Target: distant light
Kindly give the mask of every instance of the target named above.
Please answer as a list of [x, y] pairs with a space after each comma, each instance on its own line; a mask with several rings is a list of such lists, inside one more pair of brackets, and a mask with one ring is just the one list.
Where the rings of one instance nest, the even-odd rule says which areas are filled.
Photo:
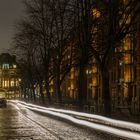
[[89, 74], [89, 70], [87, 68], [86, 73], [87, 74]]
[[13, 68], [17, 68], [18, 67], [14, 64], [13, 63]]
[[122, 62], [119, 63], [121, 67], [123, 64], [123, 62]]

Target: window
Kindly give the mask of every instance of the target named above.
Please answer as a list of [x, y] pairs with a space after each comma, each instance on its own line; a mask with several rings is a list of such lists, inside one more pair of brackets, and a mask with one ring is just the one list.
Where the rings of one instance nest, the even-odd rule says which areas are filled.
[[2, 68], [5, 69], [9, 69], [9, 64], [3, 64]]
[[126, 65], [124, 69], [124, 82], [129, 82], [133, 81], [133, 70], [131, 66], [132, 65]]
[[132, 55], [129, 53], [125, 53], [124, 56], [124, 63], [127, 64], [131, 64], [133, 60]]
[[13, 64], [13, 68], [16, 68], [17, 67], [16, 64]]
[[17, 79], [16, 81], [16, 87], [20, 86], [19, 85], [19, 81]]
[[99, 18], [101, 15], [100, 11], [99, 11], [95, 8], [91, 11], [93, 12], [93, 16], [97, 18]]
[[123, 49], [124, 47], [124, 50], [131, 50], [132, 48], [132, 46], [130, 36], [127, 36], [123, 41], [124, 45]]
[[2, 87], [6, 88], [9, 87], [9, 81], [4, 79], [3, 79], [2, 83]]
[[11, 80], [11, 87], [14, 87], [14, 80]]

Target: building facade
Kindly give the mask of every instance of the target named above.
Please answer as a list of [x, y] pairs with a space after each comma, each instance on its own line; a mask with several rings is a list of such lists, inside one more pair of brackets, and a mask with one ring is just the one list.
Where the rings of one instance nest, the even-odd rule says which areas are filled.
[[19, 97], [19, 87], [20, 83], [19, 70], [16, 60], [16, 57], [13, 55], [11, 55], [7, 53], [2, 53], [0, 56], [0, 96], [5, 98], [10, 99]]
[[[115, 51], [118, 56], [119, 54], [119, 58], [115, 59], [113, 63], [109, 72], [110, 76], [109, 82], [110, 84], [110, 90], [112, 102], [112, 110], [121, 109], [126, 109], [131, 110], [131, 113], [136, 114], [140, 114], [140, 29], [140, 14], [136, 20], [136, 23], [134, 28], [139, 29], [134, 32], [126, 35], [126, 36], [120, 44], [120, 48], [119, 46]], [[98, 112], [102, 111], [103, 105], [101, 87], [101, 78], [97, 67], [93, 59], [93, 64], [88, 67], [86, 71], [87, 77], [86, 76], [87, 85], [84, 87], [88, 89], [87, 90], [85, 102], [89, 108], [90, 111], [90, 107], [94, 108], [94, 112]], [[78, 74], [75, 75], [75, 73], [78, 73], [78, 69], [74, 68], [73, 67], [70, 73], [64, 82], [64, 86], [65, 85], [62, 89], [66, 91], [64, 95], [70, 98], [77, 100], [78, 96], [77, 83], [76, 83]], [[100, 15], [97, 10], [94, 9], [93, 14], [99, 17]], [[126, 22], [126, 24], [129, 24], [131, 17], [131, 15]], [[128, 1], [126, 0], [125, 3], [126, 5]]]
[[[131, 34], [127, 34], [127, 35], [119, 45], [121, 45], [115, 51], [120, 57], [117, 59], [115, 59], [110, 69], [109, 74], [110, 74], [109, 79], [110, 90], [112, 102], [112, 110], [114, 111], [119, 108], [125, 109], [126, 108], [130, 109], [132, 114], [140, 114], [140, 30], [137, 30]], [[101, 83], [101, 78], [99, 72], [99, 71], [96, 65], [96, 61], [92, 58], [92, 65], [87, 66], [86, 71], [85, 70], [86, 75], [85, 82], [86, 82], [85, 86], [86, 96], [85, 101], [85, 105], [88, 111], [92, 110], [94, 112], [102, 112], [103, 106], [103, 99]], [[78, 74], [79, 70], [76, 66], [72, 67], [71, 71], [69, 73], [65, 78], [61, 86], [61, 90], [63, 98], [67, 104], [69, 100], [72, 104], [73, 103], [78, 100]], [[55, 88], [56, 90], [55, 81], [54, 79], [50, 84], [50, 94], [55, 97], [56, 93]], [[102, 15], [101, 14], [97, 9], [93, 9], [93, 16], [97, 18], [98, 18]], [[136, 26], [140, 29], [140, 17], [136, 18], [138, 19], [135, 25]], [[106, 38], [101, 29], [101, 35], [99, 31], [98, 33], [100, 38], [102, 37], [104, 42], [104, 37]], [[126, 19], [128, 19], [125, 24], [129, 24], [131, 17]], [[97, 31], [98, 26], [94, 28], [93, 27], [93, 31]], [[128, 4], [127, 3], [128, 0], [124, 0], [124, 4]], [[69, 50], [66, 56], [69, 56], [70, 51]], [[96, 39], [95, 41], [95, 48], [96, 46]], [[102, 50], [105, 48], [101, 48]]]

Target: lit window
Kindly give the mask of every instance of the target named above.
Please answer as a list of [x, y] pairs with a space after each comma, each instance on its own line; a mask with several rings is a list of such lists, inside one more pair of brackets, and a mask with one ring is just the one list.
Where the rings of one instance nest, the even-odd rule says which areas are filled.
[[73, 79], [74, 79], [74, 72], [71, 72], [70, 78]]
[[12, 79], [11, 83], [11, 87], [14, 87], [14, 81]]
[[131, 54], [127, 53], [125, 53], [124, 56], [124, 63], [127, 64], [131, 64], [132, 60], [133, 60]]
[[97, 86], [97, 77], [95, 75], [92, 79], [92, 84], [93, 86]]
[[95, 73], [97, 72], [97, 67], [95, 66], [92, 67], [92, 72]]
[[5, 80], [4, 83], [4, 87], [9, 87], [9, 81]]
[[74, 84], [75, 83], [71, 82], [71, 89], [74, 89]]
[[100, 11], [99, 11], [95, 8], [91, 11], [93, 12], [93, 16], [97, 18], [99, 18], [101, 15]]
[[9, 64], [3, 64], [2, 68], [5, 69], [9, 69]]
[[14, 64], [13, 67], [14, 68], [18, 67]]
[[132, 70], [131, 66], [127, 65], [129, 66], [125, 66], [124, 71], [124, 82], [131, 82], [133, 79], [133, 68]]
[[128, 36], [124, 39], [123, 43], [124, 41], [124, 48], [123, 46], [124, 50], [131, 50], [131, 41], [129, 36]]
[[16, 81], [16, 85], [18, 88], [19, 84], [19, 81], [17, 79]]

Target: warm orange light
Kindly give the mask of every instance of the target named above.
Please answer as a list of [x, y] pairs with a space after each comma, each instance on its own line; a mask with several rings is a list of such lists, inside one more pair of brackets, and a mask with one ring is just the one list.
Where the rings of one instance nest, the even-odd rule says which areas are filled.
[[130, 37], [126, 37], [124, 40], [124, 48], [123, 46], [124, 50], [130, 50], [131, 48], [131, 42]]
[[130, 67], [126, 67], [124, 70], [124, 82], [130, 82], [131, 80], [131, 68]]
[[98, 72], [97, 71], [97, 67], [95, 66], [93, 66], [92, 71], [94, 73]]
[[126, 64], [130, 64], [132, 60], [131, 58], [131, 54], [128, 54], [128, 53], [124, 55], [124, 63]]
[[74, 89], [74, 84], [75, 83], [71, 82], [71, 89]]
[[95, 75], [92, 79], [92, 84], [93, 86], [97, 86], [97, 77]]
[[98, 11], [95, 7], [92, 11], [94, 17], [99, 18], [101, 15], [100, 11]]
[[74, 79], [74, 74], [75, 73], [71, 72], [71, 77], [70, 75], [71, 79]]
[[73, 79], [74, 79], [75, 72], [74, 68], [72, 68], [70, 74], [70, 78]]

